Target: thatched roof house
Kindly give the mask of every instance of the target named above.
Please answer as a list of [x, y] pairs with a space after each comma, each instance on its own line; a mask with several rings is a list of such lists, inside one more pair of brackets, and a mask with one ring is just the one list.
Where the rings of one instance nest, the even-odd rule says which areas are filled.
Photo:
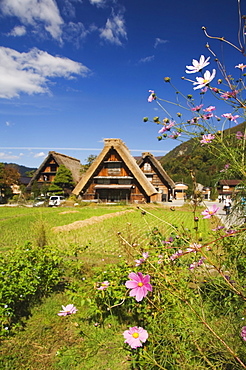
[[49, 151], [48, 155], [40, 166], [34, 174], [26, 188], [30, 190], [35, 180], [40, 187], [43, 183], [47, 184], [51, 184], [54, 179], [58, 169], [62, 164], [71, 171], [74, 183], [77, 184], [80, 179], [81, 175], [80, 176], [81, 170], [81, 164], [79, 160], [75, 158], [62, 154], [58, 153], [54, 151]]
[[146, 152], [142, 154], [142, 158], [139, 160], [138, 164], [140, 168], [148, 179], [156, 189], [160, 193], [162, 194], [161, 198], [162, 201], [166, 201], [170, 199], [170, 195], [172, 194], [175, 187], [175, 183], [173, 181], [168, 175], [164, 169], [159, 161], [150, 152]]
[[[79, 196], [84, 200], [96, 200], [106, 202], [117, 202], [121, 201], [142, 203], [143, 202], [162, 201], [161, 190], [155, 188], [155, 187], [140, 168], [136, 161], [131, 155], [129, 150], [123, 142], [119, 139], [104, 139], [104, 147], [102, 151], [84, 175], [73, 191], [75, 195]], [[170, 181], [170, 188], [173, 186], [172, 181], [165, 173], [161, 173], [166, 182]]]

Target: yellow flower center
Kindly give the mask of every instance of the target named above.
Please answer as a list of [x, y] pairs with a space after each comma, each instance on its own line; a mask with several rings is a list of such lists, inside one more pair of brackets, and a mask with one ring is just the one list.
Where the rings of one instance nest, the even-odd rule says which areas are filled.
[[141, 283], [140, 281], [138, 284], [139, 287], [142, 287], [143, 285], [142, 281]]
[[139, 334], [136, 332], [135, 331], [132, 335], [134, 339], [135, 337], [135, 339], [139, 337]]
[[209, 80], [204, 79], [203, 83], [205, 84], [209, 83]]

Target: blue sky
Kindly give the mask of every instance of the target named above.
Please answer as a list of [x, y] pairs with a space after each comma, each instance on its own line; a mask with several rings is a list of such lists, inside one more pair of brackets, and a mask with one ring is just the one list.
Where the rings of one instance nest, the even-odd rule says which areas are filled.
[[[164, 155], [180, 142], [172, 140], [157, 142], [158, 128], [157, 124], [143, 122], [143, 117], [164, 116], [155, 102], [148, 104], [149, 89], [155, 90], [158, 96], [171, 100], [175, 100], [175, 94], [163, 80], [164, 76], [170, 76], [174, 84], [185, 94], [192, 93], [199, 98], [199, 92], [194, 92], [192, 84], [180, 79], [185, 73], [185, 66], [190, 65], [193, 58], [199, 59], [200, 55], [211, 56], [205, 46], [208, 41], [212, 48], [225, 62], [228, 67], [228, 73], [236, 74], [235, 64], [245, 63], [244, 57], [225, 44], [222, 51], [220, 42], [208, 40], [200, 27], [206, 26], [209, 33], [214, 36], [222, 36], [237, 44], [238, 19], [237, 0], [207, 0], [203, 2], [195, 0], [55, 0], [0, 0], [0, 19], [1, 23], [0, 44], [0, 161], [17, 163], [32, 167], [38, 167], [50, 149], [78, 158], [83, 163], [90, 154], [99, 154], [103, 147], [103, 138], [121, 138], [131, 151], [132, 155], [139, 155], [144, 151], [149, 151], [156, 155]], [[167, 108], [173, 116], [180, 110], [172, 106]], [[246, 14], [246, 5], [244, 0], [241, 5], [243, 14]], [[211, 58], [210, 70], [216, 67]], [[216, 114], [224, 113], [223, 109]]]

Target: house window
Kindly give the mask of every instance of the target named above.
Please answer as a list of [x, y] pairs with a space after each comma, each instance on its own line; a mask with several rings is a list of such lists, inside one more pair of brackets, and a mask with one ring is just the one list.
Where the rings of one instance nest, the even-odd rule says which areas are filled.
[[52, 172], [56, 172], [57, 166], [55, 164], [51, 164], [50, 167], [50, 171]]
[[144, 163], [144, 172], [150, 172], [151, 170], [151, 165], [148, 163]]
[[153, 179], [153, 175], [146, 174], [147, 179], [148, 179], [151, 183]]
[[110, 184], [110, 179], [103, 178], [105, 179], [97, 179], [96, 182], [98, 184]]
[[49, 181], [49, 176], [47, 175], [43, 175], [43, 178], [45, 182], [48, 181]]
[[131, 179], [119, 179], [118, 181], [119, 185], [130, 185], [131, 183]]
[[117, 162], [109, 162], [108, 164], [107, 162], [108, 171], [108, 175], [115, 176], [120, 175], [121, 173], [121, 163]]

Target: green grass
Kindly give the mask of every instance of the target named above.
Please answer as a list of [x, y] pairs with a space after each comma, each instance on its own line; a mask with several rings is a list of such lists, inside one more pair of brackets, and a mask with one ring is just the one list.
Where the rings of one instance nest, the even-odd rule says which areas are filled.
[[[7, 249], [23, 243], [27, 240], [35, 242], [40, 231], [40, 225], [44, 225], [48, 244], [58, 246], [61, 251], [77, 249], [78, 257], [75, 262], [81, 261], [81, 273], [85, 278], [84, 284], [86, 289], [87, 275], [92, 275], [92, 266], [99, 266], [103, 269], [108, 263], [117, 262], [126, 257], [127, 248], [138, 250], [147, 246], [148, 236], [156, 226], [167, 239], [174, 230], [171, 226], [172, 223], [189, 235], [195, 235], [193, 215], [185, 208], [172, 211], [167, 208], [160, 207], [153, 205], [142, 206], [146, 213], [134, 207], [104, 207], [98, 206], [79, 208], [16, 208], [0, 207], [0, 222], [1, 234], [0, 249], [3, 253]], [[78, 302], [73, 302], [80, 311], [80, 322], [75, 315], [60, 318], [57, 314], [63, 305], [69, 304], [67, 293], [59, 292], [47, 297], [40, 305], [33, 307], [31, 317], [27, 319], [25, 328], [14, 336], [4, 341], [1, 347], [0, 369], [15, 370], [74, 370], [86, 369], [99, 370], [130, 370], [129, 352], [123, 349], [123, 338], [122, 333], [126, 328], [121, 326], [111, 318], [106, 321], [103, 326], [94, 326], [95, 323], [88, 320], [87, 308]], [[76, 230], [53, 233], [52, 227], [65, 225], [80, 220], [120, 211], [132, 208], [133, 211], [120, 216], [108, 219]], [[208, 221], [200, 219], [199, 226], [205, 236], [209, 231], [210, 225]], [[74, 209], [79, 213], [60, 213]], [[174, 232], [179, 234], [178, 229]]]

